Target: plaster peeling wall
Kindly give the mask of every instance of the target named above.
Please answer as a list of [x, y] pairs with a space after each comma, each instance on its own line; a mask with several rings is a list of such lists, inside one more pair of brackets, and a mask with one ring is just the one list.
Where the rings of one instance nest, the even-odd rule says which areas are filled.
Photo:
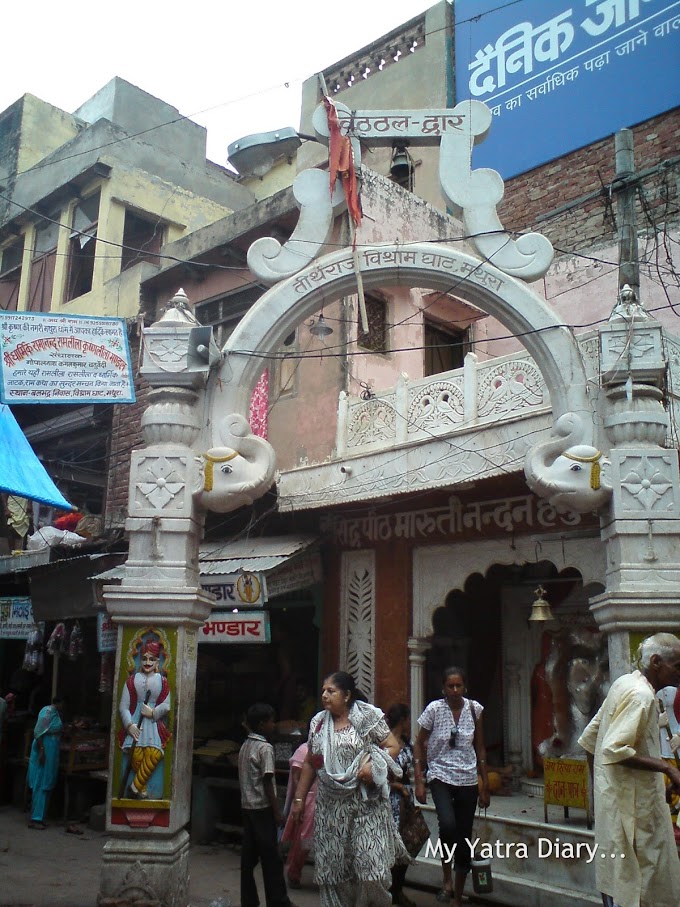
[[342, 554], [341, 593], [340, 647], [340, 668], [352, 674], [359, 688], [372, 703], [374, 698], [375, 686], [374, 670], [375, 654], [374, 628], [375, 624], [375, 551], [364, 550], [360, 552], [350, 552]]

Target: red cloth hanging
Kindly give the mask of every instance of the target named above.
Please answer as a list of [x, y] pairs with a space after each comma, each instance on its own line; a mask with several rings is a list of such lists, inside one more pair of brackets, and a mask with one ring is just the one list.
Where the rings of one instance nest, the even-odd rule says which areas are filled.
[[332, 195], [337, 177], [340, 176], [349, 213], [356, 227], [361, 223], [362, 214], [358, 194], [356, 174], [351, 141], [349, 136], [342, 134], [336, 108], [332, 100], [328, 97], [324, 97], [324, 105], [326, 109], [330, 137], [329, 148], [330, 191]]

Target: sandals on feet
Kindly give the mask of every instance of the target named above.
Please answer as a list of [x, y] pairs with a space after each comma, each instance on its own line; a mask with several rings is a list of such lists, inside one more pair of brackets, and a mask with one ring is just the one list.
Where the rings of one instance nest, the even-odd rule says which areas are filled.
[[438, 891], [436, 897], [436, 901], [440, 903], [449, 903], [453, 896], [453, 892], [447, 889], [443, 888]]
[[31, 820], [28, 824], [28, 828], [33, 829], [42, 830], [46, 830], [47, 826], [45, 822], [35, 820]]

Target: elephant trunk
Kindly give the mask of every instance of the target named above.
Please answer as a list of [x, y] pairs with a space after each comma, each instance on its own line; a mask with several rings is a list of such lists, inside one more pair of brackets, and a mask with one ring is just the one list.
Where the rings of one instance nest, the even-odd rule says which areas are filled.
[[555, 434], [559, 437], [553, 437], [530, 448], [525, 457], [524, 471], [528, 486], [540, 497], [549, 498], [560, 490], [559, 486], [549, 478], [548, 465], [558, 456], [564, 453], [571, 445], [580, 441], [582, 434], [582, 422], [579, 416], [573, 413], [567, 413], [558, 419], [554, 427]]

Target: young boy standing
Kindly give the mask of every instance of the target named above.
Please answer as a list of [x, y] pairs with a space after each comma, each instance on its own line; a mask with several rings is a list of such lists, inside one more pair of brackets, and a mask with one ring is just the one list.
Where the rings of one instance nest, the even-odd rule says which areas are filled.
[[238, 768], [244, 831], [241, 861], [241, 907], [259, 907], [259, 900], [254, 875], [256, 864], [261, 861], [267, 907], [294, 907], [289, 899], [284, 878], [283, 864], [278, 851], [277, 828], [283, 824], [283, 817], [277, 800], [274, 776], [274, 749], [267, 739], [274, 732], [274, 709], [268, 704], [256, 703], [247, 710], [246, 724], [250, 733], [240, 750]]

